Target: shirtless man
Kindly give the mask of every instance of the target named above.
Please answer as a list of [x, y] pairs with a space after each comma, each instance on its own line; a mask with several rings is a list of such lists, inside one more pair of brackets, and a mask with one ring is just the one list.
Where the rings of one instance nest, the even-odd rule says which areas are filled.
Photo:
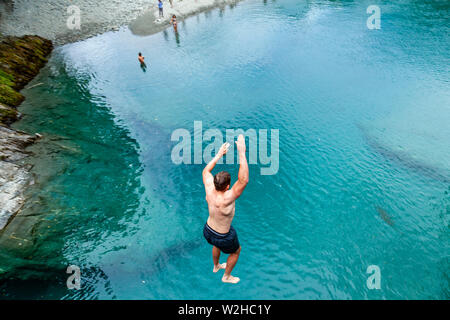
[[[235, 212], [235, 200], [240, 197], [246, 186], [249, 180], [249, 172], [248, 165], [245, 153], [246, 151], [245, 140], [243, 135], [239, 135], [236, 145], [238, 150], [240, 167], [238, 175], [238, 179], [230, 190], [230, 174], [225, 171], [220, 172], [214, 176], [210, 173], [220, 158], [226, 154], [230, 146], [228, 143], [223, 144], [218, 153], [207, 165], [204, 169], [202, 174], [206, 193], [206, 200], [208, 204], [209, 213], [209, 217], [204, 227], [203, 233], [205, 238], [213, 247], [212, 253], [214, 266], [212, 272], [217, 272], [221, 269], [226, 269], [221, 281], [228, 283], [238, 283], [240, 279], [231, 275], [231, 273], [238, 260], [241, 249], [236, 231], [231, 225]], [[221, 251], [229, 255], [226, 263], [220, 264], [219, 259]]]
[[145, 65], [144, 58], [145, 60], [144, 55], [143, 57], [140, 51], [138, 54], [138, 59], [141, 64], [141, 65]]

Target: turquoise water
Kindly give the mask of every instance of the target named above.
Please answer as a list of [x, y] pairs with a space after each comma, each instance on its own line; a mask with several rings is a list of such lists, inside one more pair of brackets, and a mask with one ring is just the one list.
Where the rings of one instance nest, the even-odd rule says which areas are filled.
[[[424, 2], [406, 1], [396, 4], [378, 1], [382, 11], [382, 30], [369, 30], [366, 25], [368, 2], [296, 1], [248, 1], [220, 10], [215, 10], [180, 22], [178, 36], [170, 29], [148, 37], [134, 37], [127, 28], [57, 48], [45, 70], [31, 84], [44, 84], [23, 91], [28, 98], [20, 110], [26, 115], [15, 127], [45, 135], [43, 141], [31, 148], [37, 156], [31, 160], [38, 182], [27, 191], [31, 200], [0, 236], [1, 256], [0, 267], [11, 279], [0, 284], [0, 292], [5, 298], [131, 299], [449, 299], [450, 134], [449, 47], [449, 6], [447, 2]], [[234, 222], [243, 250], [234, 272], [242, 281], [235, 286], [221, 284], [220, 275], [212, 274], [211, 248], [202, 237], [202, 227], [208, 215], [201, 178], [202, 165], [174, 165], [169, 155], [175, 144], [169, 139], [174, 129], [184, 128], [192, 132], [194, 120], [202, 121], [204, 128], [280, 129], [279, 171], [276, 175], [260, 176], [260, 165], [250, 165], [250, 183], [237, 204]], [[72, 263], [81, 267], [82, 291], [70, 291], [65, 288], [65, 268]], [[368, 265], [379, 265], [381, 272], [381, 290], [369, 290], [366, 285]], [[148, 69], [144, 73], [136, 61], [139, 50], [146, 58]], [[236, 180], [238, 166], [220, 165], [217, 170], [227, 169]]]

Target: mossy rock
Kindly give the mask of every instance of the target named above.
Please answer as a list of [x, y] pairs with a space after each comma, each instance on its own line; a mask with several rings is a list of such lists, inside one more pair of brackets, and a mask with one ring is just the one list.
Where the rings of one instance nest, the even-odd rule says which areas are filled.
[[[0, 73], [0, 84], [5, 84], [9, 85], [16, 90], [20, 90], [39, 73], [39, 70], [47, 63], [47, 57], [51, 52], [53, 48], [52, 42], [38, 36], [24, 36], [22, 37], [6, 37], [0, 44]], [[10, 76], [5, 76], [5, 74]]]
[[25, 98], [24, 97], [24, 96], [10, 87], [6, 85], [2, 84], [0, 84], [0, 103], [2, 103], [11, 106], [17, 106], [21, 104]]
[[5, 106], [1, 104], [0, 105], [0, 124], [7, 125], [9, 125], [17, 120], [19, 116], [19, 114], [17, 110], [13, 108]]
[[0, 85], [6, 85], [11, 87], [14, 86], [14, 78], [11, 74], [7, 73], [0, 69]]
[[8, 125], [17, 120], [19, 112], [14, 108], [23, 102], [24, 96], [18, 92], [20, 90], [36, 76], [47, 61], [47, 57], [51, 52], [53, 48], [52, 42], [38, 36], [33, 36], [13, 37], [10, 36], [1, 38], [0, 47], [0, 125]]

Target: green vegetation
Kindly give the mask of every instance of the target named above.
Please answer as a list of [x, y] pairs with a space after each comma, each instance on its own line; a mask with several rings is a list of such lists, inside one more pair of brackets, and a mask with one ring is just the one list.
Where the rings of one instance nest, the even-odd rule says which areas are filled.
[[14, 77], [11, 75], [7, 73], [0, 69], [0, 85], [6, 85], [11, 87], [14, 86]]
[[16, 120], [18, 113], [14, 108], [22, 103], [25, 98], [19, 91], [38, 74], [39, 70], [44, 66], [47, 61], [47, 57], [53, 49], [51, 41], [45, 39], [37, 36], [25, 36], [21, 37], [4, 37], [0, 44], [0, 125], [8, 125]]
[[24, 101], [24, 96], [7, 85], [1, 84], [0, 87], [0, 103], [2, 103], [11, 106], [17, 106]]

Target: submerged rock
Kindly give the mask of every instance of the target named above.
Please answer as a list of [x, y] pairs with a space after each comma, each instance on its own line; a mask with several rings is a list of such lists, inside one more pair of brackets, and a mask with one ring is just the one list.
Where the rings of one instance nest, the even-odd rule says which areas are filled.
[[394, 226], [394, 222], [388, 213], [382, 208], [378, 206], [376, 206], [376, 208], [381, 218], [390, 226]]
[[19, 112], [14, 108], [4, 105], [0, 104], [0, 122], [1, 122], [6, 125], [9, 125], [17, 120], [20, 116]]
[[21, 114], [15, 109], [25, 98], [19, 91], [35, 77], [47, 61], [47, 57], [51, 52], [53, 48], [52, 42], [37, 36], [25, 36], [21, 37], [3, 37], [0, 46], [0, 231], [4, 228], [10, 220], [20, 209], [25, 201], [23, 191], [33, 181], [29, 169], [19, 161], [31, 154], [24, 149], [39, 137], [35, 135], [29, 135], [23, 132], [14, 130], [8, 127], [12, 123], [18, 119]]
[[0, 159], [4, 162], [16, 162], [24, 158], [30, 154], [24, 150], [25, 148], [36, 140], [36, 135], [31, 136], [21, 131], [14, 130], [9, 128], [0, 126]]

